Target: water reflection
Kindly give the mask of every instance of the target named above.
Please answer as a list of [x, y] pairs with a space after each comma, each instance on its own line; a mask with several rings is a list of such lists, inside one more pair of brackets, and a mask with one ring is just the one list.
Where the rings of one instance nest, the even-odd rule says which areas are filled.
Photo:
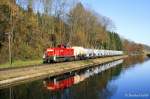
[[[150, 61], [149, 63], [146, 62], [148, 59], [145, 60], [145, 58], [140, 56], [141, 57], [137, 57], [133, 56], [135, 57], [129, 57], [124, 60], [120, 60], [106, 64], [101, 65], [94, 68], [85, 69], [80, 71], [77, 71], [65, 74], [65, 75], [49, 78], [43, 80], [35, 81], [31, 83], [28, 83], [16, 86], [10, 88], [2, 89], [0, 91], [0, 99], [108, 99], [112, 98], [114, 99], [118, 98], [120, 99], [125, 98], [120, 95], [121, 94], [123, 94], [121, 92], [134, 87], [133, 87], [135, 84], [129, 87], [128, 86], [128, 81], [133, 80], [128, 77], [135, 75], [134, 74], [134, 73], [129, 75], [125, 74], [129, 72], [132, 73], [127, 69], [133, 67], [136, 69], [137, 65], [143, 67], [143, 64], [150, 65]], [[120, 80], [123, 82], [118, 82], [117, 83], [118, 79], [124, 78], [120, 75], [123, 75], [124, 68], [126, 68], [126, 72], [123, 76], [127, 75], [127, 79], [123, 80]], [[146, 76], [140, 79], [143, 81], [147, 80]], [[119, 84], [120, 85], [126, 86], [120, 90]], [[148, 83], [144, 83], [143, 82], [144, 86], [149, 86], [149, 84]], [[143, 72], [139, 70], [141, 68], [138, 68], [137, 72], [141, 73]], [[136, 76], [135, 83], [136, 79], [139, 83], [138, 78], [139, 76]], [[115, 96], [118, 92], [120, 92], [119, 95]], [[149, 73], [148, 70], [144, 72], [148, 73], [147, 74]], [[106, 71], [107, 68], [111, 68], [107, 70]], [[149, 82], [149, 81], [150, 80], [146, 81]]]
[[124, 67], [129, 67], [134, 64], [135, 65], [136, 64], [140, 64], [150, 59], [148, 58], [143, 55], [137, 55], [135, 56], [130, 56], [124, 59]]
[[[44, 82], [45, 85], [48, 90], [55, 91], [62, 90], [71, 86], [74, 84], [77, 84], [83, 81], [91, 76], [92, 76], [106, 70], [115, 66], [119, 64], [123, 63], [123, 59], [121, 60], [119, 60], [105, 64], [103, 64], [97, 67], [84, 70], [83, 69], [81, 73], [81, 71], [77, 71], [71, 74], [59, 76], [58, 77], [46, 79]], [[69, 75], [71, 77], [65, 77]], [[62, 79], [63, 78], [65, 79]]]
[[150, 99], [150, 85], [149, 87], [150, 80], [148, 76], [149, 74], [150, 76], [150, 66], [149, 68], [150, 63], [150, 59], [146, 57], [142, 56], [138, 56], [138, 57], [133, 56], [131, 57], [126, 58], [122, 67], [121, 74], [120, 73], [117, 77], [117, 79], [109, 81], [109, 84], [108, 82], [107, 87], [109, 87], [109, 89], [113, 87], [117, 87], [117, 88], [116, 92], [112, 91], [110, 92], [114, 94], [111, 97], [110, 95], [110, 99], [115, 99], [117, 98], [122, 99], [126, 99], [131, 98], [138, 99], [142, 98], [143, 99]]
[[[115, 91], [116, 88], [112, 88], [110, 91], [107, 87], [107, 82], [113, 78], [109, 75], [114, 75], [114, 76], [119, 73], [116, 73], [116, 71], [119, 72], [121, 71], [117, 71], [122, 69], [117, 69], [122, 67], [119, 66], [115, 68], [118, 68], [116, 69], [113, 68], [106, 71], [106, 69], [110, 68], [122, 63], [123, 61], [124, 60], [119, 60], [107, 64], [103, 64], [103, 65], [97, 67], [84, 70], [75, 72], [71, 74], [74, 75], [68, 78], [62, 80], [63, 77], [65, 78], [65, 76], [62, 77], [60, 76], [50, 79], [52, 78], [46, 79], [44, 83], [46, 88], [47, 89], [51, 92], [48, 93], [53, 93], [51, 97], [53, 99], [89, 99], [104, 99], [112, 95], [114, 93], [111, 93], [113, 89]], [[112, 72], [113, 70], [114, 72]]]

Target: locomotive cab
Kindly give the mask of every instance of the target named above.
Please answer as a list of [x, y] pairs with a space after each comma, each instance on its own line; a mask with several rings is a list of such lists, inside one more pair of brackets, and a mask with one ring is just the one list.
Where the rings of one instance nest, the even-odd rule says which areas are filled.
[[63, 61], [71, 59], [71, 57], [75, 56], [73, 54], [74, 52], [72, 48], [70, 48], [63, 44], [61, 44], [56, 47], [52, 48], [47, 48], [45, 52], [44, 51], [43, 59], [43, 63], [47, 63], [56, 62]]

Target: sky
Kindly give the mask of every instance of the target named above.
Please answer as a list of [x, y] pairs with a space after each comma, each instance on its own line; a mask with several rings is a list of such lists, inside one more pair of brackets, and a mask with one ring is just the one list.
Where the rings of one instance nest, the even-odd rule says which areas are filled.
[[81, 0], [84, 6], [93, 10], [101, 15], [108, 17], [112, 20], [115, 25], [116, 28], [115, 31], [116, 32], [121, 36], [130, 40], [134, 41], [138, 43], [146, 44], [150, 46], [150, 0]]

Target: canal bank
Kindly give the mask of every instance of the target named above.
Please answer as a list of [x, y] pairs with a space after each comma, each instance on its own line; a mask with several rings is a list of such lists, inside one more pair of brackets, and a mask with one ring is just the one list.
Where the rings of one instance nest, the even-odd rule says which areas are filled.
[[41, 66], [36, 66], [24, 68], [12, 69], [8, 70], [0, 71], [0, 88], [4, 88], [4, 87], [16, 85], [18, 84], [27, 82], [35, 80], [42, 79], [46, 77], [50, 77], [66, 73], [90, 67], [97, 66], [97, 65], [113, 61], [121, 59], [127, 57], [126, 55], [122, 56], [106, 57], [101, 58], [85, 60], [81, 61], [76, 61], [68, 62], [53, 64], [49, 64]]

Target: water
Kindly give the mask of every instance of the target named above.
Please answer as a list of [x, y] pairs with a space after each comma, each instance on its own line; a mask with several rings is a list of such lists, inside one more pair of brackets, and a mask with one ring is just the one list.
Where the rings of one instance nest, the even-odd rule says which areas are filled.
[[[8, 88], [2, 89], [0, 91], [0, 99], [129, 99], [127, 98], [132, 99], [130, 98], [137, 99], [150, 99], [150, 76], [149, 78], [150, 72], [150, 60], [141, 56], [137, 57], [129, 57], [124, 60], [120, 60], [106, 64], [101, 65], [94, 68], [90, 68], [61, 75], [57, 76], [58, 77], [47, 78], [43, 80], [36, 81], [20, 85]], [[106, 67], [111, 69], [106, 70], [105, 71]]]

